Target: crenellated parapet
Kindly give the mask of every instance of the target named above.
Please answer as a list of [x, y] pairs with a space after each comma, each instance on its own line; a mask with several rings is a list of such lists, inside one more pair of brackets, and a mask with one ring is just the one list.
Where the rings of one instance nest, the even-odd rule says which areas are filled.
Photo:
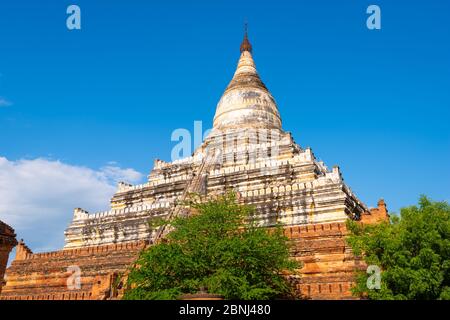
[[119, 182], [118, 190], [111, 200], [111, 209], [107, 211], [91, 213], [79, 208], [75, 209], [72, 222], [65, 232], [66, 238], [65, 248], [71, 248], [152, 239], [155, 233], [148, 224], [153, 219], [168, 216], [193, 180], [207, 152], [212, 155], [213, 162], [202, 175], [204, 194], [217, 195], [233, 190], [241, 195], [243, 203], [255, 206], [258, 213], [255, 218], [261, 226], [270, 226], [277, 223], [289, 225], [319, 223], [349, 219], [359, 219], [362, 213], [368, 211], [367, 207], [358, 199], [344, 182], [340, 168], [336, 166], [329, 170], [323, 162], [317, 160], [310, 147], [303, 149], [293, 141], [291, 134], [277, 129], [271, 129], [269, 133], [261, 129], [241, 128], [243, 129], [214, 130], [192, 156], [172, 163], [156, 160], [147, 183], [135, 186]]
[[137, 241], [123, 243], [64, 250], [42, 253], [33, 253], [21, 242], [18, 247], [20, 253], [8, 269], [8, 280], [0, 296], [0, 300], [80, 300], [111, 299], [120, 298], [124, 287], [124, 275], [137, 258], [139, 254], [149, 243], [144, 241]]
[[217, 195], [233, 190], [241, 195], [243, 203], [255, 206], [258, 213], [255, 218], [261, 226], [271, 226], [277, 223], [289, 225], [317, 223], [323, 223], [351, 218], [358, 219], [360, 215], [368, 210], [365, 206], [344, 183], [340, 169], [336, 166], [330, 171], [322, 161], [318, 161], [310, 147], [303, 149], [293, 141], [291, 134], [277, 129], [271, 129], [269, 133], [243, 128], [244, 129], [215, 130], [187, 161], [176, 161], [172, 163], [156, 160], [147, 183], [135, 186], [119, 182], [118, 192], [112, 197], [110, 210], [101, 212], [91, 213], [79, 208], [75, 209], [73, 221], [65, 232], [66, 238], [65, 248], [72, 248], [151, 239], [155, 234], [148, 223], [153, 219], [168, 216], [193, 180], [207, 152], [213, 155], [213, 162], [202, 175], [204, 194]]

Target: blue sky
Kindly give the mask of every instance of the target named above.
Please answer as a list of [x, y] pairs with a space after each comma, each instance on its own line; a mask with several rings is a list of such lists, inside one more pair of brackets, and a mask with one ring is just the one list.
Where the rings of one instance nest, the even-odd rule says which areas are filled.
[[[449, 200], [450, 162], [449, 116], [450, 112], [450, 5], [448, 1], [254, 1], [111, 1], [101, 0], [46, 1], [16, 0], [0, 2], [0, 158], [4, 158], [4, 170], [16, 170], [15, 174], [1, 174], [4, 193], [0, 193], [0, 219], [11, 222], [18, 232], [36, 248], [47, 249], [62, 246], [63, 229], [71, 219], [73, 206], [107, 210], [107, 199], [116, 178], [128, 178], [134, 182], [144, 181], [156, 158], [170, 160], [170, 152], [175, 143], [170, 140], [172, 131], [178, 128], [193, 130], [193, 121], [202, 120], [205, 128], [211, 127], [216, 105], [235, 69], [245, 18], [249, 23], [249, 32], [259, 73], [278, 103], [284, 126], [302, 147], [310, 146], [316, 155], [330, 167], [336, 164], [341, 167], [345, 181], [367, 206], [374, 206], [379, 198], [384, 197], [391, 211], [415, 203], [421, 193], [438, 200]], [[67, 183], [77, 184], [79, 174], [70, 168], [85, 170], [95, 183], [99, 181], [105, 184], [98, 202], [88, 199], [96, 193], [67, 191], [51, 198], [68, 171], [74, 176]], [[371, 4], [380, 5], [382, 17], [382, 29], [373, 31], [366, 29], [366, 8]], [[66, 27], [66, 9], [72, 3], [81, 7], [82, 30], [69, 31]], [[47, 180], [45, 162], [51, 167], [57, 163], [63, 176]], [[22, 187], [20, 183], [34, 184], [30, 174], [40, 181], [39, 192]], [[5, 195], [12, 182], [19, 186], [9, 200]], [[33, 225], [13, 217], [23, 213], [24, 217], [33, 217]], [[55, 234], [50, 242], [38, 226], [46, 226], [48, 232]], [[16, 204], [26, 197], [29, 206], [25, 209]], [[33, 210], [33, 201], [39, 202], [40, 210]], [[29, 173], [25, 175], [19, 170], [26, 167]]]

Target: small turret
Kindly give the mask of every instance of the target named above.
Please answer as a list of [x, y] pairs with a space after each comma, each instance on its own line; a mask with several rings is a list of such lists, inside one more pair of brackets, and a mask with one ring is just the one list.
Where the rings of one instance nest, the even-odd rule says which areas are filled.
[[119, 183], [118, 181], [117, 191], [118, 193], [123, 192], [129, 191], [129, 190], [132, 186], [131, 184], [121, 181]]
[[80, 208], [75, 208], [74, 211], [73, 220], [82, 220], [88, 218], [89, 214], [88, 211], [85, 210]]
[[390, 215], [388, 213], [387, 207], [385, 202], [384, 199], [380, 199], [377, 204], [377, 208], [371, 208], [368, 213], [367, 211], [365, 214], [361, 215], [361, 222], [364, 224], [368, 224], [384, 222], [388, 222], [389, 220]]
[[21, 260], [25, 260], [33, 253], [29, 247], [24, 243], [23, 239], [21, 239], [18, 244], [16, 248], [16, 253], [15, 260], [19, 261]]

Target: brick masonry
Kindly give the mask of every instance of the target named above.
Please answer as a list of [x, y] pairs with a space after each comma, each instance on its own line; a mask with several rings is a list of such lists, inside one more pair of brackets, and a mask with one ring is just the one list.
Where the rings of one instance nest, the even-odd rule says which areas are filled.
[[15, 247], [17, 243], [16, 239], [16, 235], [11, 227], [1, 221], [0, 222], [0, 294], [4, 283], [4, 276], [10, 252]]
[[[346, 221], [350, 219], [367, 223], [376, 223], [387, 218], [386, 204], [381, 200], [376, 209], [368, 209], [345, 183], [339, 167], [335, 166], [330, 170], [323, 162], [318, 160], [310, 148], [303, 148], [296, 143], [290, 133], [283, 130], [277, 104], [269, 91], [260, 78], [253, 60], [249, 39], [245, 36], [236, 72], [217, 105], [213, 129], [191, 156], [169, 162], [156, 160], [146, 183], [134, 186], [124, 182], [118, 184], [117, 192], [112, 197], [110, 211], [92, 213], [80, 208], [74, 209], [73, 218], [65, 233], [65, 245], [62, 251], [33, 254], [22, 241], [18, 246], [16, 258], [7, 272], [8, 280], [0, 299], [113, 299], [121, 296], [112, 286], [135, 260], [140, 250], [164, 236], [164, 231], [150, 229], [149, 222], [156, 218], [170, 218], [185, 211], [180, 203], [188, 193], [194, 192], [206, 196], [216, 196], [232, 191], [238, 194], [238, 202], [256, 207], [255, 221], [262, 227], [269, 228], [281, 223], [293, 244], [292, 257], [303, 262], [302, 277], [294, 280], [299, 296], [314, 299], [352, 299], [350, 290], [355, 270], [365, 266], [354, 257], [344, 239], [347, 233]], [[67, 281], [73, 278], [73, 267], [80, 267], [82, 288], [74, 290], [67, 289]]]
[[[7, 300], [100, 300], [117, 298], [121, 294], [120, 287], [120, 281], [125, 274], [128, 268], [132, 266], [140, 251], [148, 244], [144, 241], [133, 242], [65, 250], [33, 254], [22, 241], [18, 244], [16, 258], [8, 269], [8, 281], [1, 294], [0, 299]], [[80, 286], [76, 285], [77, 270], [79, 270], [79, 282]]]
[[[77, 300], [110, 299], [120, 298], [123, 292], [123, 284], [128, 268], [132, 266], [140, 251], [149, 246], [148, 242], [141, 241], [118, 244], [89, 247], [34, 254], [21, 240], [17, 247], [15, 259], [8, 270], [8, 281], [0, 297], [4, 300]], [[354, 257], [345, 239], [348, 232], [345, 222], [291, 226], [284, 228], [284, 233], [292, 243], [291, 256], [303, 264], [300, 273], [300, 278], [294, 278], [293, 283], [299, 298], [306, 299], [353, 299], [350, 289], [354, 281], [354, 272], [365, 267], [364, 263]], [[379, 202], [379, 207], [365, 213], [366, 219], [377, 222], [388, 218], [384, 202]], [[74, 273], [69, 269], [72, 265], [80, 268], [80, 288], [69, 289], [70, 280]]]

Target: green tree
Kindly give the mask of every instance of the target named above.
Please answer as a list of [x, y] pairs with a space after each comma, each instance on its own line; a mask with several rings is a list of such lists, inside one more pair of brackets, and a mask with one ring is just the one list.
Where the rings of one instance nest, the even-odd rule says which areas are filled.
[[207, 288], [209, 293], [221, 294], [227, 299], [268, 299], [292, 295], [292, 288], [283, 273], [287, 271], [294, 272], [299, 265], [289, 257], [288, 239], [284, 236], [281, 228], [277, 227], [271, 230], [257, 227], [251, 218], [254, 213], [252, 207], [237, 204], [234, 195], [230, 194], [205, 202], [192, 201], [190, 205], [195, 213], [188, 217], [177, 217], [168, 223], [174, 230], [167, 235], [167, 241], [151, 246], [141, 254], [134, 269], [129, 273], [127, 285], [130, 289], [125, 292], [124, 299], [175, 299], [182, 294], [198, 292], [202, 288]]
[[353, 291], [355, 295], [377, 300], [410, 299], [450, 299], [450, 205], [446, 202], [434, 202], [422, 195], [418, 206], [412, 206], [401, 209], [401, 216], [392, 216], [391, 221], [373, 225], [361, 225], [355, 222], [348, 222], [352, 234], [347, 238], [356, 255], [361, 255], [368, 265], [377, 265], [381, 270], [381, 289], [368, 289], [367, 281], [370, 274], [359, 272], [357, 279], [357, 284]]

